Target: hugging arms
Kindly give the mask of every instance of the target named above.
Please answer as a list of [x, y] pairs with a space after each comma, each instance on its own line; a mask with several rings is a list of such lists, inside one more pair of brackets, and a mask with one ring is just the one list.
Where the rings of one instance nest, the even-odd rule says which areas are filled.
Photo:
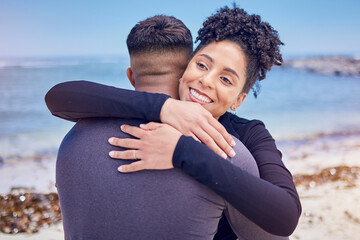
[[[255, 159], [260, 173], [260, 178], [255, 177], [230, 163], [219, 156], [202, 144], [196, 141], [191, 137], [181, 136], [176, 146], [172, 159], [173, 166], [180, 169], [194, 178], [212, 189], [248, 218], [265, 230], [273, 234], [285, 236], [290, 235], [295, 228], [301, 211], [301, 205], [290, 173], [284, 165], [281, 159], [281, 154], [277, 149], [274, 140], [265, 128], [263, 122], [255, 120], [251, 121], [240, 118], [229, 113], [227, 113], [218, 119], [228, 132], [240, 140], [248, 149]], [[166, 101], [170, 100], [167, 95], [126, 90], [85, 81], [75, 81], [58, 84], [47, 93], [46, 101], [51, 112], [56, 116], [69, 120], [76, 121], [81, 118], [98, 117], [142, 118], [148, 121], [161, 121], [160, 116]]]

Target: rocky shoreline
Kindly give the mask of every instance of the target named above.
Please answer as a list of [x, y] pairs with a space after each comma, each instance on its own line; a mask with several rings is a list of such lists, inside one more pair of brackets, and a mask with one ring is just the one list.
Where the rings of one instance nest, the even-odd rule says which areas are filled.
[[329, 57], [318, 57], [298, 59], [284, 60], [283, 67], [287, 68], [291, 68], [308, 71], [321, 74], [333, 75], [344, 76], [353, 76], [360, 77], [360, 58], [356, 58], [341, 56], [333, 56]]

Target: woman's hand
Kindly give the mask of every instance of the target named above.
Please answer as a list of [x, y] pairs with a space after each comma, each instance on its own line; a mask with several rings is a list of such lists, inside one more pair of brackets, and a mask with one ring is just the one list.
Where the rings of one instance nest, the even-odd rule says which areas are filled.
[[181, 135], [181, 133], [174, 128], [166, 124], [154, 123], [148, 123], [146, 128], [147, 130], [127, 125], [122, 125], [121, 130], [126, 133], [127, 133], [139, 139], [122, 139], [113, 137], [109, 139], [109, 143], [112, 145], [130, 149], [131, 150], [117, 151], [112, 151], [109, 153], [110, 157], [118, 159], [135, 160], [140, 159], [140, 160], [127, 165], [122, 165], [117, 169], [121, 172], [133, 172], [148, 169], [169, 169], [173, 168], [172, 159], [176, 145]]
[[233, 157], [235, 154], [231, 146], [235, 145], [234, 141], [223, 126], [205, 109], [200, 104], [191, 102], [187, 102], [171, 99], [169, 98], [164, 104], [161, 110], [160, 117], [161, 121], [172, 126], [185, 135], [190, 136], [202, 142], [219, 155], [225, 159], [228, 156]]

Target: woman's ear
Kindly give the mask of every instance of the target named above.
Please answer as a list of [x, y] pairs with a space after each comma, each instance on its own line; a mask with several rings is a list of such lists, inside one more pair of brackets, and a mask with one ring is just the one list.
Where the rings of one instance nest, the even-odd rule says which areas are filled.
[[247, 95], [246, 93], [240, 93], [237, 98], [233, 104], [234, 105], [231, 105], [230, 109], [234, 111], [242, 104], [245, 99]]
[[128, 68], [127, 69], [126, 73], [129, 80], [133, 87], [135, 88], [135, 82], [133, 73], [131, 68], [130, 67]]

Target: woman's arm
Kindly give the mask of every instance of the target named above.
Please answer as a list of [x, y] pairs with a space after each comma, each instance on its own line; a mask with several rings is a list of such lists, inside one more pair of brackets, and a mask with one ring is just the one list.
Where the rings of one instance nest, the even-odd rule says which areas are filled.
[[104, 85], [87, 81], [71, 81], [58, 84], [48, 91], [45, 97], [46, 104], [53, 115], [71, 121], [77, 121], [82, 118], [97, 117], [116, 117], [128, 119], [142, 119], [148, 121], [154, 121], [167, 123], [171, 125], [187, 136], [191, 136], [205, 143], [211, 149], [224, 158], [228, 155], [232, 157], [234, 153], [231, 147], [234, 143], [231, 137], [220, 123], [212, 117], [210, 113], [203, 108], [198, 104], [190, 102], [184, 102], [170, 98], [169, 96], [162, 94], [134, 91]]
[[179, 140], [173, 156], [173, 166], [179, 168], [200, 182], [211, 188], [231, 204], [245, 216], [265, 230], [273, 234], [283, 236], [289, 236], [295, 229], [301, 212], [301, 208], [299, 200], [289, 172], [283, 167], [276, 165], [263, 166], [259, 169], [261, 178], [257, 178], [251, 175], [227, 161], [221, 159], [210, 151], [207, 147], [194, 141], [190, 138], [182, 136]]
[[160, 121], [160, 112], [165, 101], [170, 97], [164, 94], [149, 93], [137, 91], [128, 90], [100, 84], [87, 81], [71, 81], [58, 84], [49, 90], [45, 97], [45, 101], [51, 113], [55, 116], [65, 119], [65, 120], [76, 121], [82, 118], [97, 117], [116, 117], [130, 119], [143, 119], [149, 121]]
[[[242, 176], [241, 170], [231, 170], [234, 166], [226, 166], [231, 169], [226, 169], [219, 171], [215, 170], [228, 165], [224, 161], [220, 161], [213, 158], [209, 161], [204, 157], [200, 157], [196, 160], [190, 157], [186, 158], [186, 154], [182, 151], [193, 145], [191, 139], [187, 139], [184, 144], [177, 144], [184, 149], [177, 149], [174, 154], [173, 165], [179, 167], [193, 177], [212, 188], [217, 188], [218, 184], [212, 184], [211, 177], [222, 183], [226, 187], [215, 190], [217, 193], [223, 197], [242, 213], [257, 224], [270, 233], [283, 236], [288, 236], [294, 231], [301, 213], [301, 206], [299, 198], [290, 173], [283, 164], [281, 154], [276, 147], [274, 140], [261, 121], [251, 121], [239, 118], [230, 114], [226, 114], [220, 120], [231, 134], [239, 138], [248, 149], [255, 159], [258, 166], [261, 179], [251, 179], [252, 177]], [[244, 204], [245, 199], [251, 199], [254, 204], [259, 206], [255, 208], [247, 208]], [[202, 163], [209, 164], [204, 171], [195, 171], [201, 168]], [[246, 188], [242, 189], [247, 184], [251, 187], [250, 192], [246, 194]], [[176, 156], [175, 153], [179, 153], [180, 156]], [[260, 205], [262, 211], [258, 211]], [[181, 166], [187, 166], [185, 169]]]

